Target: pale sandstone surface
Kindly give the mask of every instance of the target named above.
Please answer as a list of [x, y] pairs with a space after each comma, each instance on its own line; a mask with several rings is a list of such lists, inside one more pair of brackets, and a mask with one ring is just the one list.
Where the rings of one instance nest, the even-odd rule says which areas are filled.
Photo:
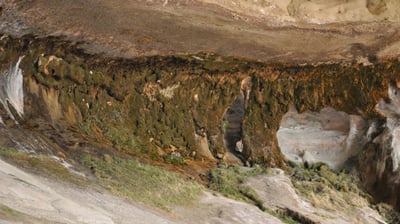
[[278, 209], [284, 210], [288, 209], [293, 212], [297, 213], [303, 217], [316, 223], [333, 224], [361, 224], [365, 223], [374, 224], [381, 224], [386, 223], [382, 217], [378, 213], [367, 206], [364, 205], [369, 203], [364, 199], [359, 199], [364, 201], [356, 205], [346, 205], [346, 207], [341, 207], [332, 202], [331, 206], [336, 206], [335, 209], [326, 209], [322, 207], [313, 205], [310, 201], [298, 194], [289, 177], [284, 174], [282, 170], [275, 169], [273, 174], [251, 177], [247, 180], [246, 184], [257, 192], [257, 193], [264, 201], [264, 206], [273, 210]]
[[0, 180], [3, 182], [0, 186], [0, 205], [8, 207], [15, 211], [21, 212], [10, 220], [0, 216], [0, 223], [17, 223], [24, 222], [24, 216], [30, 217], [30, 223], [68, 223], [81, 224], [85, 223], [90, 224], [94, 223], [103, 224], [120, 223], [151, 224], [155, 223], [159, 224], [176, 223], [208, 223], [212, 224], [221, 223], [230, 223], [234, 224], [249, 223], [261, 223], [282, 224], [280, 220], [262, 211], [253, 205], [237, 201], [215, 194], [208, 192], [204, 192], [197, 201], [190, 206], [173, 208], [171, 212], [160, 211], [140, 204], [135, 203], [113, 196], [109, 193], [103, 190], [97, 189], [74, 187], [30, 174], [1, 160], [0, 161]]
[[307, 111], [299, 114], [294, 108], [288, 111], [283, 117], [277, 135], [278, 143], [282, 153], [289, 160], [297, 163], [301, 163], [305, 162], [312, 163], [322, 162], [327, 164], [332, 168], [337, 169], [343, 167], [347, 160], [357, 155], [363, 148], [367, 142], [367, 122], [363, 120], [360, 116], [354, 115], [349, 115], [343, 112], [337, 111], [332, 108], [325, 108], [318, 112]]
[[186, 214], [183, 219], [185, 223], [198, 223], [211, 224], [234, 223], [243, 223], [256, 224], [260, 223], [279, 224], [284, 223], [277, 218], [267, 213], [262, 211], [253, 205], [248, 204], [243, 202], [233, 200], [219, 195], [206, 192], [201, 198], [198, 203], [191, 207], [187, 208], [177, 208], [178, 213]]
[[98, 191], [84, 188], [80, 189], [57, 183], [25, 172], [5, 162], [0, 160], [0, 178], [2, 182], [0, 186], [0, 192], [1, 204], [14, 210], [38, 219], [45, 223], [105, 223], [177, 223], [177, 221], [172, 221], [172, 218], [137, 204], [133, 204], [122, 199], [115, 197], [104, 191]]
[[91, 53], [101, 53], [106, 55], [130, 58], [138, 56], [155, 55], [183, 54], [212, 51], [222, 55], [230, 55], [255, 59], [263, 61], [271, 61], [310, 63], [352, 61], [368, 63], [376, 58], [397, 57], [400, 51], [398, 14], [396, 13], [399, 3], [395, 1], [384, 1], [384, 7], [372, 6], [376, 8], [373, 15], [368, 9], [366, 1], [356, 0], [343, 2], [338, 0], [334, 1], [245, 1], [187, 1], [175, 0], [155, 1], [89, 0], [84, 2], [78, 1], [45, 0], [29, 1], [14, 1], [8, 0], [2, 3], [0, 32], [18, 35], [29, 33], [46, 36], [48, 35], [63, 36], [70, 40], [82, 42], [85, 50]]

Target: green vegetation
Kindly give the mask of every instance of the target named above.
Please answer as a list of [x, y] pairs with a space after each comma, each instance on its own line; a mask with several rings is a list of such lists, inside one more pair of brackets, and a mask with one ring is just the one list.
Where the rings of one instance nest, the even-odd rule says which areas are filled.
[[222, 129], [223, 133], [226, 133], [226, 129], [229, 123], [229, 121], [227, 120], [223, 120], [222, 123]]
[[[322, 163], [318, 163], [310, 166], [297, 166], [293, 167], [289, 170], [294, 185], [299, 192], [310, 200], [316, 207], [320, 207], [334, 211], [342, 211], [346, 212], [353, 211], [355, 207], [365, 207], [370, 206], [371, 196], [359, 185], [360, 181], [357, 175], [344, 171], [333, 171], [326, 165]], [[393, 207], [384, 203], [379, 203], [379, 204], [371, 206], [376, 210], [384, 217], [387, 223], [400, 223], [400, 215]]]
[[107, 124], [106, 122], [102, 123], [101, 121], [93, 119], [88, 119], [77, 126], [86, 134], [90, 137], [96, 140], [102, 140], [107, 139], [113, 146], [113, 147], [119, 151], [124, 152], [128, 154], [135, 155], [140, 152], [136, 149], [140, 148], [139, 140], [137, 138], [129, 129], [125, 127], [121, 127], [117, 128], [113, 126], [115, 124]]
[[[357, 177], [345, 171], [335, 171], [330, 169], [328, 165], [321, 163], [311, 165], [310, 167], [299, 166], [292, 169], [290, 173], [293, 180], [297, 183], [302, 182], [304, 187], [304, 183], [312, 182], [318, 185], [307, 185], [310, 187], [316, 192], [320, 192], [324, 189], [319, 189], [319, 185], [322, 184], [330, 188], [335, 189], [339, 191], [346, 192], [352, 192], [358, 194], [363, 194], [363, 196], [367, 196], [365, 194], [356, 183], [360, 182]], [[309, 191], [305, 191], [302, 193], [306, 193]]]
[[230, 166], [226, 168], [217, 168], [213, 169], [210, 173], [210, 181], [209, 188], [213, 190], [217, 191], [221, 193], [225, 196], [237, 200], [241, 200], [250, 203], [254, 204], [262, 210], [278, 218], [284, 222], [290, 224], [298, 224], [298, 222], [294, 220], [283, 211], [273, 211], [263, 206], [263, 201], [257, 194], [254, 190], [249, 187], [244, 185], [245, 178], [262, 174], [268, 174], [270, 170], [262, 168], [256, 168], [248, 170], [235, 166]]
[[83, 178], [77, 175], [72, 174], [68, 169], [59, 162], [52, 158], [46, 155], [38, 154], [32, 154], [32, 155], [24, 153], [12, 148], [0, 148], [0, 157], [15, 164], [24, 169], [34, 173], [40, 175], [56, 179], [56, 180], [75, 184], [80, 185], [86, 185], [87, 183]]
[[330, 210], [345, 210], [352, 207], [361, 207], [368, 206], [368, 201], [372, 198], [356, 183], [361, 183], [356, 175], [352, 175], [345, 171], [332, 171], [326, 164], [319, 163], [309, 166], [311, 167], [298, 166], [291, 169], [290, 174], [294, 185], [302, 195], [305, 195], [315, 206], [320, 207]]
[[240, 200], [247, 202], [252, 203], [259, 207], [260, 209], [265, 210], [263, 206], [263, 201], [259, 197], [254, 190], [247, 186], [243, 185], [244, 181], [246, 177], [253, 176], [261, 173], [266, 171], [259, 169], [254, 169], [247, 171], [243, 170], [236, 166], [230, 166], [226, 168], [217, 168], [213, 169], [210, 173], [210, 181], [209, 188], [213, 190], [217, 191], [221, 193], [225, 196], [233, 199]]
[[374, 206], [374, 208], [384, 217], [386, 222], [390, 224], [396, 224], [400, 223], [400, 214], [391, 206], [387, 204], [383, 203], [380, 203]]
[[282, 221], [287, 224], [301, 224], [301, 223], [295, 220], [291, 217], [288, 215], [286, 211], [274, 211], [268, 210], [270, 211], [266, 211], [270, 214], [278, 218]]
[[[21, 65], [27, 79], [33, 79], [40, 87], [47, 86], [46, 90], [57, 90], [57, 94], [30, 106], [44, 112], [50, 108], [42, 108], [43, 101], [59, 102], [64, 113], [72, 104], [76, 110], [73, 114], [80, 125], [80, 129], [95, 140], [107, 140], [120, 152], [132, 155], [142, 154], [156, 160], [161, 159], [157, 150], [167, 151], [172, 144], [180, 150], [182, 157], [163, 156], [164, 162], [176, 165], [185, 165], [185, 158], [197, 149], [194, 134], [201, 129], [209, 136], [210, 149], [213, 153], [225, 151], [224, 144], [219, 137], [229, 124], [221, 120], [226, 109], [240, 92], [240, 82], [249, 75], [252, 76], [252, 88], [243, 125], [243, 141], [251, 156], [250, 161], [275, 167], [285, 167], [284, 160], [278, 148], [276, 133], [282, 116], [293, 103], [299, 111], [316, 110], [329, 106], [350, 113], [362, 111], [366, 117], [376, 116], [375, 105], [378, 99], [385, 96], [388, 82], [397, 78], [400, 67], [398, 61], [367, 66], [345, 66], [338, 64], [327, 64], [315, 66], [304, 66], [277, 64], [266, 64], [204, 53], [199, 55], [204, 61], [195, 60], [192, 56], [170, 56], [140, 57], [133, 60], [104, 58], [85, 54], [75, 46], [63, 40], [25, 36], [17, 39], [10, 37], [0, 40], [0, 47], [4, 48], [0, 58], [4, 65], [15, 59], [22, 53], [26, 56]], [[192, 186], [176, 177], [164, 178], [161, 170], [132, 161], [105, 156], [103, 160], [89, 157], [83, 159], [84, 164], [91, 167], [102, 184], [116, 193], [150, 204], [161, 203], [160, 207], [167, 207], [172, 199], [163, 196], [178, 188], [184, 192], [177, 196], [195, 192], [198, 186], [180, 188], [175, 185]], [[295, 187], [315, 204], [320, 204], [328, 209], [333, 209], [332, 205], [345, 209], [350, 205], [363, 205], [369, 197], [355, 183], [357, 179], [345, 172], [334, 172], [320, 164], [309, 168], [301, 167], [290, 170]], [[221, 192], [226, 196], [254, 203], [262, 208], [262, 204], [255, 192], [243, 185], [243, 179], [260, 171], [246, 171], [233, 167], [225, 169], [220, 168], [212, 170], [210, 188]], [[46, 156], [26, 155], [8, 149], [0, 151], [1, 156], [10, 158], [28, 169], [64, 180], [71, 175], [62, 165]], [[174, 86], [171, 97], [161, 97], [160, 91]], [[158, 190], [166, 183], [171, 189]], [[59, 59], [49, 59], [54, 55]]]
[[167, 163], [179, 166], [185, 165], [186, 163], [185, 159], [182, 157], [180, 157], [172, 155], [165, 155], [167, 156], [163, 156], [164, 161]]
[[126, 128], [119, 128], [119, 129], [112, 127], [105, 133], [105, 137], [110, 140], [115, 148], [121, 151], [127, 152], [132, 154], [138, 147], [137, 141], [135, 140], [135, 136]]
[[56, 223], [48, 220], [39, 219], [30, 215], [25, 214], [17, 211], [9, 207], [2, 204], [0, 204], [0, 220], [9, 221], [12, 223]]
[[156, 167], [141, 163], [135, 160], [124, 159], [105, 155], [103, 160], [94, 157], [86, 156], [82, 159], [82, 163], [86, 166], [90, 167], [98, 179], [99, 183], [116, 195], [125, 197], [149, 205], [158, 207], [167, 210], [173, 205], [186, 205], [191, 203], [199, 194], [202, 188], [199, 184], [183, 180], [183, 178], [176, 174]]
[[93, 124], [89, 121], [85, 121], [87, 122], [83, 122], [79, 124], [78, 125], [78, 126], [84, 133], [93, 138], [96, 139], [95, 132], [94, 134], [93, 128]]
[[7, 206], [0, 204], [0, 217], [16, 217], [21, 216], [19, 217], [25, 216], [26, 216], [26, 215], [20, 212], [16, 211], [13, 209]]
[[[82, 163], [93, 171], [100, 184], [116, 195], [121, 196], [153, 206], [168, 210], [171, 205], [188, 205], [201, 193], [202, 186], [194, 182], [185, 181], [182, 177], [177, 174], [149, 165], [141, 163], [135, 160], [131, 160], [113, 157], [107, 154], [101, 159], [89, 156], [82, 157]], [[69, 183], [78, 184], [89, 184], [82, 178], [72, 174], [61, 163], [50, 157], [45, 155], [33, 154], [32, 155], [20, 152], [12, 148], [0, 148], [0, 156], [6, 160], [34, 173]], [[176, 159], [179, 164], [180, 160]]]

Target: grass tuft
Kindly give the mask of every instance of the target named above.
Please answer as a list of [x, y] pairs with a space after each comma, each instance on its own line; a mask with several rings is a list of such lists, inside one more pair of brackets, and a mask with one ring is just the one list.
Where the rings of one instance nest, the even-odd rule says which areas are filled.
[[265, 210], [263, 202], [259, 197], [255, 191], [247, 186], [243, 185], [244, 181], [246, 177], [253, 176], [265, 172], [261, 169], [254, 169], [246, 171], [236, 166], [230, 166], [226, 168], [217, 168], [213, 169], [210, 173], [210, 181], [209, 188], [213, 190], [217, 191], [221, 193], [225, 196], [237, 200], [241, 200], [247, 202], [252, 203], [259, 207], [260, 209]]
[[93, 157], [87, 156], [82, 159], [83, 164], [91, 168], [95, 175], [98, 179], [100, 184], [116, 195], [125, 197], [151, 206], [155, 206], [167, 210], [174, 205], [188, 205], [199, 195], [202, 189], [201, 185], [193, 182], [185, 181], [178, 175], [160, 168], [141, 163], [136, 160], [123, 159], [117, 157], [111, 158], [107, 155], [107, 160], [101, 160]]
[[[24, 213], [20, 212], [2, 204], [0, 204], [0, 220], [3, 221], [10, 221], [11, 224], [12, 223], [39, 223], [56, 224], [55, 222], [48, 220], [44, 219], [40, 219]], [[5, 222], [5, 223], [9, 223], [10, 222]], [[0, 222], [0, 223], [4, 223], [3, 222]]]
[[170, 164], [176, 165], [177, 166], [181, 166], [186, 165], [186, 162], [184, 158], [182, 157], [180, 157], [172, 155], [165, 155], [164, 157], [163, 155], [164, 162]]
[[0, 148], [0, 157], [4, 158], [5, 160], [15, 164], [24, 169], [35, 174], [56, 179], [56, 180], [80, 185], [85, 185], [87, 184], [83, 177], [78, 176], [73, 174], [63, 165], [59, 162], [52, 158], [46, 155], [38, 154], [28, 154], [17, 150], [12, 148]]
[[317, 207], [322, 207], [329, 210], [340, 210], [344, 211], [356, 207], [364, 207], [369, 205], [368, 201], [372, 198], [356, 183], [360, 183], [358, 177], [345, 171], [333, 171], [325, 164], [319, 163], [308, 167], [304, 167], [298, 166], [291, 169], [290, 173], [293, 184], [300, 193], [305, 196]]
[[219, 192], [225, 196], [233, 199], [238, 200], [244, 201], [255, 205], [263, 211], [280, 219], [282, 222], [290, 224], [297, 224], [300, 223], [294, 220], [284, 211], [275, 211], [263, 206], [264, 202], [253, 189], [243, 184], [246, 178], [262, 174], [267, 174], [271, 171], [260, 167], [256, 168], [247, 170], [236, 166], [230, 166], [225, 168], [219, 168], [213, 169], [210, 173], [210, 181], [209, 188]]

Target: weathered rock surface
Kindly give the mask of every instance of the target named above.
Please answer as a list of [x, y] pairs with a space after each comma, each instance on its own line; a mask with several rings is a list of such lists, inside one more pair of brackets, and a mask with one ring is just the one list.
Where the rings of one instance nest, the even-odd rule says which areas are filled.
[[[377, 100], [384, 96], [383, 87], [400, 72], [400, 64], [396, 61], [369, 66], [322, 65], [310, 66], [269, 65], [252, 61], [244, 61], [233, 58], [225, 58], [212, 54], [205, 54], [177, 57], [159, 57], [137, 58], [132, 60], [118, 59], [108, 59], [83, 53], [75, 46], [55, 38], [42, 39], [27, 36], [19, 39], [5, 36], [0, 42], [4, 50], [1, 55], [2, 71], [6, 70], [17, 62], [20, 55], [26, 55], [19, 65], [23, 73], [24, 103], [24, 115], [21, 122], [28, 128], [33, 128], [53, 141], [65, 152], [79, 154], [77, 149], [87, 147], [86, 139], [79, 139], [79, 132], [83, 132], [93, 140], [100, 139], [110, 147], [136, 155], [149, 155], [161, 157], [175, 151], [185, 158], [205, 158], [210, 161], [223, 158], [227, 148], [223, 118], [227, 110], [239, 95], [243, 98], [235, 107], [231, 122], [226, 125], [233, 135], [233, 142], [229, 145], [234, 153], [242, 151], [243, 160], [275, 166], [283, 166], [283, 161], [276, 138], [281, 118], [292, 103], [301, 111], [311, 110], [316, 111], [329, 106], [349, 114], [354, 114], [360, 111], [369, 117], [377, 115], [373, 108]], [[349, 131], [347, 139], [357, 138], [351, 134], [363, 125], [354, 119], [355, 129], [350, 128], [352, 115], [348, 125]], [[2, 117], [10, 120], [6, 112]], [[340, 129], [334, 133], [343, 133]]]
[[395, 0], [353, 0], [349, 1], [337, 0], [330, 1], [282, 0], [247, 1], [241, 0], [228, 1], [202, 0], [195, 1], [173, 0], [142, 1], [106, 0], [88, 0], [83, 3], [76, 1], [53, 0], [50, 5], [47, 0], [25, 1], [16, 1], [8, 0], [0, 3], [2, 7], [0, 31], [15, 35], [31, 33], [42, 35], [62, 36], [74, 41], [84, 42], [84, 48], [91, 53], [99, 53], [111, 56], [130, 58], [140, 56], [182, 54], [212, 51], [225, 56], [241, 56], [265, 61], [304, 62], [313, 63], [339, 61], [350, 62], [354, 60], [368, 64], [377, 58], [398, 57], [400, 44], [397, 33], [399, 29], [398, 16], [399, 3]]
[[179, 214], [183, 213], [187, 217], [183, 217], [184, 223], [199, 223], [212, 224], [235, 223], [245, 223], [256, 224], [260, 223], [280, 224], [284, 222], [275, 217], [267, 213], [262, 211], [255, 206], [242, 202], [233, 200], [219, 195], [215, 195], [211, 193], [207, 192], [201, 197], [198, 203], [191, 207], [187, 208], [177, 208], [176, 212]]
[[351, 0], [347, 1], [337, 0], [326, 1], [314, 0], [273, 0], [251, 1], [241, 0], [227, 1], [203, 0], [203, 1], [219, 5], [246, 16], [272, 20], [276, 23], [280, 25], [285, 22], [304, 22], [321, 24], [339, 22], [379, 21], [383, 20], [399, 22], [400, 18], [397, 12], [400, 8], [398, 1], [392, 0]]
[[337, 111], [332, 108], [325, 108], [318, 112], [313, 112], [307, 111], [299, 114], [294, 107], [292, 107], [283, 117], [277, 135], [278, 143], [281, 151], [288, 160], [298, 163], [308, 162], [310, 164], [319, 162], [323, 162], [335, 169], [343, 167], [346, 161], [359, 153], [364, 147], [367, 142], [367, 122], [363, 120], [360, 116], [354, 115], [349, 115], [343, 112]]
[[[148, 208], [135, 204], [130, 203], [120, 198], [115, 197], [104, 191], [99, 191], [83, 188], [84, 189], [75, 188], [38, 177], [27, 173], [11, 165], [0, 160], [0, 178], [2, 182], [0, 188], [1, 206], [6, 206], [17, 212], [14, 217], [0, 217], [0, 222], [13, 223], [71, 223], [88, 224], [97, 223], [101, 224], [124, 223], [178, 223], [165, 214], [155, 212]], [[22, 220], [24, 216], [28, 216], [29, 220]]]
[[[400, 173], [399, 169], [400, 147], [399, 143], [400, 139], [400, 121], [399, 117], [400, 113], [400, 104], [399, 89], [393, 85], [389, 85], [388, 92], [389, 101], [387, 102], [381, 98], [376, 106], [376, 110], [384, 116], [386, 120], [383, 125], [383, 132], [376, 128], [375, 129], [375, 133], [372, 137], [372, 143], [369, 144], [366, 150], [361, 153], [359, 157], [359, 169], [361, 173], [362, 180], [369, 191], [380, 201], [384, 201], [400, 209], [400, 201], [398, 197], [400, 184]], [[374, 127], [379, 127], [377, 123]]]
[[0, 188], [1, 206], [6, 206], [11, 214], [7, 216], [0, 215], [0, 223], [71, 223], [88, 224], [97, 223], [101, 224], [124, 223], [135, 223], [142, 224], [165, 223], [208, 223], [212, 224], [223, 223], [239, 224], [244, 223], [261, 223], [282, 224], [280, 220], [260, 210], [256, 206], [234, 200], [205, 191], [200, 198], [188, 207], [176, 207], [170, 213], [153, 210], [152, 208], [124, 200], [111, 195], [104, 190], [74, 187], [30, 174], [0, 160], [0, 178], [2, 182]]
[[246, 184], [257, 192], [264, 202], [265, 207], [275, 210], [285, 211], [303, 223], [345, 224], [362, 224], [366, 223], [373, 224], [382, 224], [386, 223], [382, 217], [374, 210], [368, 207], [368, 202], [364, 198], [352, 199], [356, 203], [350, 204], [344, 203], [345, 207], [336, 204], [332, 201], [326, 203], [333, 207], [327, 209], [316, 204], [313, 205], [310, 201], [298, 194], [289, 177], [283, 174], [283, 170], [275, 169], [273, 174], [257, 176], [248, 178]]

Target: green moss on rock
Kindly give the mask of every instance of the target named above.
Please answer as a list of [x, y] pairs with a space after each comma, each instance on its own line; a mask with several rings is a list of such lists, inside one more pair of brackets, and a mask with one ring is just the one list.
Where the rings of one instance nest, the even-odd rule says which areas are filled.
[[[41, 86], [55, 90], [64, 116], [70, 116], [71, 108], [75, 108], [73, 113], [78, 113], [79, 126], [91, 137], [106, 138], [116, 149], [133, 154], [138, 154], [136, 145], [140, 146], [140, 153], [158, 155], [159, 159], [169, 152], [170, 144], [179, 149], [183, 157], [188, 157], [198, 150], [194, 134], [202, 132], [207, 133], [210, 149], [215, 156], [227, 150], [223, 138], [223, 114], [240, 92], [240, 82], [248, 76], [252, 76], [252, 85], [243, 125], [243, 142], [245, 149], [245, 157], [255, 163], [261, 163], [271, 166], [284, 166], [285, 162], [279, 150], [275, 136], [282, 116], [293, 103], [299, 111], [320, 109], [327, 106], [353, 114], [361, 113], [365, 117], [377, 116], [373, 108], [378, 99], [385, 96], [388, 82], [396, 79], [400, 68], [399, 61], [394, 61], [370, 66], [333, 64], [314, 66], [303, 66], [279, 64], [268, 64], [229, 57], [223, 57], [210, 53], [182, 56], [163, 56], [145, 57], [132, 59], [104, 58], [83, 53], [78, 47], [56, 38], [41, 39], [30, 36], [15, 39], [10, 37], [1, 39], [0, 46], [6, 50], [0, 52], [0, 63], [8, 66], [20, 56], [25, 55], [22, 65], [25, 79], [33, 79]], [[204, 59], [197, 61], [196, 56]]]

